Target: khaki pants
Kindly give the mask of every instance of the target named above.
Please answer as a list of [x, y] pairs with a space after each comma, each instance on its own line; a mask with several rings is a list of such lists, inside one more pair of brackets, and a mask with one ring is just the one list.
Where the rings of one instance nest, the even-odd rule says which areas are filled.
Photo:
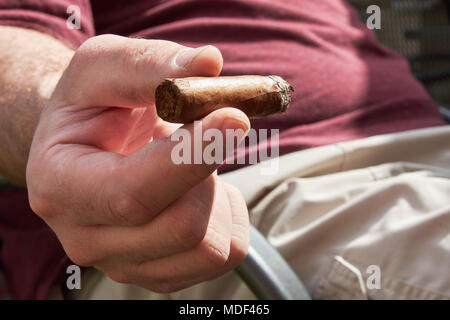
[[[304, 283], [313, 299], [450, 299], [450, 126], [445, 126], [384, 135], [301, 151], [279, 158], [279, 172], [275, 175], [261, 175], [261, 164], [248, 167], [222, 176], [222, 178], [238, 187], [244, 195], [249, 208], [251, 221], [283, 255]], [[159, 295], [134, 286], [115, 283], [97, 271], [85, 272], [81, 290], [71, 292], [71, 298], [106, 299], [251, 299], [255, 297], [234, 272], [170, 295]]]

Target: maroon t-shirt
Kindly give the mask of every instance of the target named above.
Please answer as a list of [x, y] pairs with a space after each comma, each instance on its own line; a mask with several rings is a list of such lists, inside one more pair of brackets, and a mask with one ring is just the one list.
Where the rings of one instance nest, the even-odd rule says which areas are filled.
[[[424, 89], [411, 75], [406, 60], [377, 43], [373, 32], [366, 28], [355, 11], [343, 0], [165, 0], [92, 1], [44, 0], [0, 0], [0, 24], [26, 27], [48, 33], [76, 48], [86, 39], [97, 34], [110, 33], [127, 36], [171, 40], [192, 47], [213, 44], [221, 50], [224, 58], [223, 75], [255, 74], [280, 75], [295, 87], [289, 112], [264, 119], [252, 120], [252, 128], [279, 129], [280, 155], [302, 149], [381, 134], [445, 124], [437, 109]], [[65, 273], [64, 266], [69, 262], [53, 233], [29, 208], [24, 190], [0, 192], [0, 258], [13, 298], [45, 298], [50, 285]], [[66, 27], [68, 5], [78, 5], [81, 10], [81, 30], [71, 30]], [[236, 168], [227, 166], [222, 171]]]

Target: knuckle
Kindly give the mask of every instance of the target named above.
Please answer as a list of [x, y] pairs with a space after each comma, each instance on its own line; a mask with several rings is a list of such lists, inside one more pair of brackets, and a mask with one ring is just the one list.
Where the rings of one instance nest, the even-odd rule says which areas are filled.
[[199, 245], [204, 239], [207, 233], [213, 207], [212, 205], [214, 194], [214, 189], [202, 187], [207, 190], [206, 192], [201, 189], [197, 189], [195, 195], [183, 198], [182, 211], [172, 216], [174, 228], [174, 236], [178, 237], [179, 242], [184, 245], [187, 249], [191, 249]]
[[219, 268], [225, 266], [228, 260], [229, 256], [229, 251], [224, 244], [219, 241], [215, 242], [210, 240], [210, 241], [205, 240], [197, 247], [200, 254], [207, 264], [208, 264], [213, 268]]
[[[128, 267], [126, 272], [129, 276], [118, 274], [116, 273], [111, 275], [121, 280], [132, 281], [137, 285], [157, 293], [170, 293], [179, 290], [178, 288], [182, 289], [174, 278], [174, 274], [170, 277], [169, 277], [158, 272], [149, 272], [145, 263], [138, 263], [136, 264], [132, 264]], [[124, 277], [121, 279], [120, 277]]]
[[86, 250], [82, 249], [82, 247], [78, 246], [74, 246], [65, 250], [67, 255], [71, 261], [77, 265], [82, 266], [88, 267], [96, 265], [100, 259], [98, 256]]
[[81, 44], [77, 50], [77, 53], [94, 52], [103, 47], [110, 42], [115, 40], [120, 37], [110, 34], [103, 34], [105, 35], [100, 35], [92, 37], [88, 39]]
[[70, 236], [66, 233], [60, 233], [64, 236], [59, 237], [65, 251], [70, 260], [76, 264], [82, 266], [98, 266], [109, 258], [110, 255], [96, 236], [99, 232], [97, 230], [93, 230], [89, 227], [70, 226], [72, 227], [66, 230], [71, 230]]
[[154, 292], [162, 294], [166, 294], [175, 292], [186, 288], [192, 285], [193, 284], [191, 280], [185, 280], [187, 279], [181, 280], [182, 279], [175, 280], [172, 278], [161, 278], [159, 279], [154, 279], [150, 281], [146, 281], [144, 287]]
[[132, 284], [133, 282], [133, 281], [132, 277], [127, 274], [123, 272], [115, 271], [106, 271], [105, 274], [111, 279], [116, 282], [124, 284]]
[[111, 43], [119, 38], [118, 36], [106, 34], [92, 37], [88, 39], [82, 44], [79, 47], [76, 51], [72, 59], [71, 64], [76, 66], [74, 68], [78, 72], [80, 67], [85, 68], [92, 65], [97, 62], [99, 57], [103, 56], [113, 54], [114, 50], [111, 47]]
[[169, 281], [165, 281], [161, 282], [153, 283], [147, 286], [148, 289], [156, 293], [163, 294], [167, 294], [172, 293], [178, 291], [187, 287], [180, 284], [173, 283]]
[[60, 210], [56, 210], [59, 206], [55, 198], [55, 193], [52, 187], [50, 187], [44, 183], [40, 183], [41, 180], [38, 178], [27, 184], [28, 192], [28, 202], [31, 209], [36, 214], [47, 222], [51, 219], [55, 217]]
[[194, 248], [200, 244], [206, 235], [208, 222], [206, 218], [199, 214], [194, 214], [188, 211], [184, 213], [183, 218], [174, 222], [175, 227], [176, 231], [174, 234], [178, 238], [178, 242], [184, 247], [188, 249]]
[[142, 41], [141, 45], [137, 45], [129, 51], [135, 59], [138, 65], [142, 67], [143, 65], [154, 68], [156, 71], [161, 63], [165, 65], [170, 64], [170, 59], [172, 59], [174, 54], [179, 50], [180, 45], [176, 44], [176, 43], [164, 40], [137, 40]]
[[125, 222], [129, 221], [130, 217], [130, 212], [133, 212], [134, 206], [134, 204], [131, 198], [123, 194], [116, 194], [118, 195], [114, 195], [108, 199], [109, 201], [109, 206], [111, 210], [113, 217]]
[[39, 216], [45, 220], [50, 218], [53, 216], [51, 208], [50, 202], [41, 197], [29, 192], [28, 199], [31, 210]]
[[[119, 56], [123, 67], [136, 75], [142, 74], [142, 70], [149, 69], [156, 70], [156, 65], [155, 61], [158, 61], [154, 55], [148, 53], [146, 48], [146, 46], [131, 46], [125, 47]], [[138, 85], [128, 88], [122, 93], [128, 97], [128, 98], [138, 102], [143, 105], [149, 105], [154, 103], [154, 88], [148, 85], [148, 81], [144, 80]]]
[[133, 225], [140, 224], [146, 221], [146, 218], [148, 215], [146, 211], [135, 199], [126, 193], [121, 191], [117, 191], [109, 194], [107, 200], [107, 208], [113, 220], [118, 221], [123, 224], [128, 225]]
[[96, 49], [97, 45], [94, 38], [87, 39], [83, 44], [82, 43], [76, 51], [72, 59], [72, 64], [79, 62], [80, 64], [88, 62], [90, 58], [91, 60], [93, 55], [97, 55]]

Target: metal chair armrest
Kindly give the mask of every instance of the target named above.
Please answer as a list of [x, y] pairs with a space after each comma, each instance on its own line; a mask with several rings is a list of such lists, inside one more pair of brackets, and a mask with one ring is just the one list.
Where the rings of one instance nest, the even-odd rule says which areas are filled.
[[302, 283], [292, 269], [278, 251], [271, 246], [265, 238], [254, 226], [250, 226], [250, 247], [246, 258], [235, 270], [241, 278], [259, 299], [270, 300], [311, 300], [310, 296]]

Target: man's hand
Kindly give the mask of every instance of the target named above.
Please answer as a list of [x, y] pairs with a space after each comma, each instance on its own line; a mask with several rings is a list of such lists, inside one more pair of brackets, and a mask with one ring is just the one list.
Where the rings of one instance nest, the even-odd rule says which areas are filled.
[[[236, 267], [245, 257], [249, 243], [247, 210], [244, 200], [237, 190], [221, 181], [214, 173], [218, 165], [198, 164], [175, 165], [171, 160], [172, 148], [177, 144], [168, 137], [178, 128], [157, 118], [154, 106], [154, 89], [164, 77], [217, 76], [222, 68], [222, 56], [216, 48], [209, 46], [194, 50], [168, 41], [132, 39], [108, 35], [92, 38], [83, 44], [76, 52], [43, 111], [33, 139], [26, 174], [31, 208], [50, 225], [57, 235], [69, 257], [78, 265], [95, 266], [116, 281], [136, 284], [156, 292], [172, 292], [218, 276]], [[217, 128], [225, 134], [225, 129], [249, 129], [249, 119], [237, 109], [227, 108], [212, 113], [202, 120], [202, 129]], [[183, 127], [193, 133], [193, 123]]]

